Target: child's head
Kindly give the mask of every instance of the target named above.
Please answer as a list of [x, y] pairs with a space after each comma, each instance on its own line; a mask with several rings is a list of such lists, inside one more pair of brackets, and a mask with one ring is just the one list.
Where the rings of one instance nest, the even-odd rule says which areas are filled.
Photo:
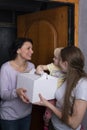
[[55, 48], [54, 52], [54, 56], [53, 60], [55, 65], [58, 65], [59, 63], [59, 56], [62, 48], [63, 50], [63, 47], [58, 47], [60, 48]]

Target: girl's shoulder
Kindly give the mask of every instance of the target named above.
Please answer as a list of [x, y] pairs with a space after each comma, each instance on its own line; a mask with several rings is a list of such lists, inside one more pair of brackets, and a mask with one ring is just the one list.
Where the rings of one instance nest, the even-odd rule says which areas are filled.
[[76, 86], [76, 87], [73, 92], [74, 92], [74, 97], [75, 95], [76, 99], [80, 99], [85, 100], [87, 101], [87, 78], [85, 77], [86, 78], [81, 78], [78, 82]]
[[[81, 87], [81, 85], [82, 87], [84, 83], [85, 87], [87, 85], [87, 77], [84, 77], [82, 78], [78, 81], [77, 86]], [[86, 84], [86, 85], [85, 85], [85, 84]]]

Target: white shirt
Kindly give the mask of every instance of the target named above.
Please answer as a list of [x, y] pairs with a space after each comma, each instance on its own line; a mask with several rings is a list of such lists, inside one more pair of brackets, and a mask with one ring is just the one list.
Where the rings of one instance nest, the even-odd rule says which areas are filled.
[[[71, 94], [71, 97], [74, 97], [75, 99], [79, 99], [87, 101], [87, 79], [85, 78], [81, 78], [78, 82], [76, 86], [73, 90]], [[61, 87], [57, 89], [56, 93], [55, 97], [56, 95], [56, 101], [57, 99], [56, 106], [60, 111], [61, 111], [63, 107], [64, 97], [66, 87], [66, 83], [65, 81]], [[59, 118], [55, 115], [53, 114], [52, 118], [52, 122], [55, 129], [56, 130], [74, 130], [68, 126], [67, 125], [62, 123], [60, 119], [59, 121]], [[81, 125], [79, 125], [79, 127], [75, 130], [80, 130]]]

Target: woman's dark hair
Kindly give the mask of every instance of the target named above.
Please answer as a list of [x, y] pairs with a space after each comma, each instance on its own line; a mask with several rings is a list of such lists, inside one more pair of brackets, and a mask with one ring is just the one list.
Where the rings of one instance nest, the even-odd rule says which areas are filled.
[[10, 48], [9, 53], [10, 51], [10, 59], [12, 60], [16, 58], [17, 54], [17, 50], [22, 47], [25, 42], [30, 42], [32, 45], [33, 43], [32, 39], [28, 38], [17, 38], [13, 43], [11, 47]]
[[64, 100], [63, 112], [62, 121], [66, 123], [68, 123], [68, 115], [71, 114], [72, 116], [73, 109], [72, 105], [70, 101], [71, 93], [74, 87], [75, 89], [76, 85], [80, 78], [85, 77], [87, 77], [87, 76], [83, 69], [84, 67], [84, 57], [81, 51], [78, 47], [72, 46], [70, 47], [66, 47], [63, 49], [62, 49], [60, 54], [62, 61], [67, 61], [68, 65], [68, 70], [66, 78], [66, 82], [67, 82], [65, 95]]

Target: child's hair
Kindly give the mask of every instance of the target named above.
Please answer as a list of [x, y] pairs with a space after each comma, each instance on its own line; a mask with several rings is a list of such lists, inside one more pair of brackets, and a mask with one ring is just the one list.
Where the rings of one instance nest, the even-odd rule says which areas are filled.
[[60, 51], [64, 48], [62, 47], [58, 47], [60, 48], [55, 48], [54, 53], [54, 54], [57, 58], [60, 54]]

